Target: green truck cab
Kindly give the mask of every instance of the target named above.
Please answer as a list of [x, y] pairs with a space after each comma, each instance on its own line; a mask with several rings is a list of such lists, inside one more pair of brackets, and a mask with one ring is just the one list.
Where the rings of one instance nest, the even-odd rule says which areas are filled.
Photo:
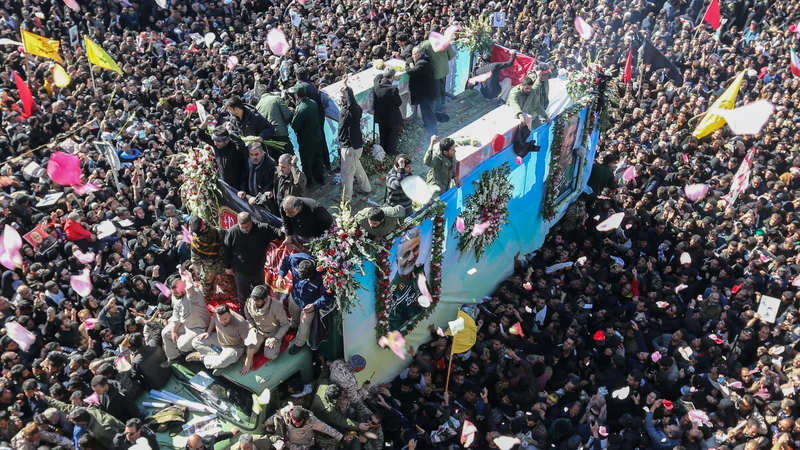
[[[198, 373], [203, 372], [210, 376], [212, 372], [199, 363], [184, 363], [174, 364], [171, 368], [172, 376], [169, 382], [161, 391], [171, 393], [190, 401], [200, 403], [211, 408], [213, 413], [189, 411], [187, 422], [216, 412], [218, 422], [223, 432], [238, 428], [242, 433], [263, 434], [265, 420], [277, 410], [285, 399], [279, 398], [279, 386], [291, 377], [300, 376], [304, 383], [311, 383], [313, 379], [312, 351], [307, 347], [303, 347], [301, 351], [294, 355], [284, 351], [274, 360], [242, 377], [239, 373], [242, 365], [240, 361], [226, 368], [220, 376], [211, 376], [214, 382], [204, 388], [189, 383]], [[173, 435], [174, 431], [157, 433], [157, 438], [161, 449], [185, 449], [188, 436], [183, 432]], [[138, 407], [152, 416], [159, 409], [144, 406], [145, 402], [167, 403], [162, 400], [152, 398], [147, 391], [137, 399]], [[236, 438], [216, 443], [215, 450], [227, 449], [237, 442]]]

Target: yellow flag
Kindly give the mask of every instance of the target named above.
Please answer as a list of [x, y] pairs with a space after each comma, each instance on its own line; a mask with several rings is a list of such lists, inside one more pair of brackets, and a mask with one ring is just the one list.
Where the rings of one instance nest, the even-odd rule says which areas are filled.
[[452, 346], [452, 350], [454, 354], [463, 353], [469, 350], [475, 344], [477, 335], [477, 326], [473, 318], [463, 311], [459, 309], [456, 321], [450, 322], [450, 329], [444, 334], [449, 335], [454, 335]]
[[97, 44], [86, 36], [84, 36], [87, 56], [89, 62], [100, 67], [116, 72], [121, 75], [124, 73], [122, 71], [110, 55]]
[[705, 137], [721, 127], [726, 123], [725, 120], [717, 111], [722, 110], [733, 110], [735, 101], [743, 81], [745, 73], [744, 70], [737, 75], [732, 83], [714, 103], [710, 107], [692, 134], [697, 138]]
[[54, 60], [63, 64], [63, 60], [59, 54], [60, 41], [50, 39], [21, 29], [22, 40], [25, 53], [26, 53]]

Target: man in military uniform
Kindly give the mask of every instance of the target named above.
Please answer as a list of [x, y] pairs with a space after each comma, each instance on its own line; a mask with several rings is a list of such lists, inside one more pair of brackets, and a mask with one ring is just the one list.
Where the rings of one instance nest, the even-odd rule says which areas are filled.
[[[309, 411], [299, 406], [287, 405], [267, 420], [267, 430], [274, 444], [283, 440], [285, 450], [307, 450], [312, 447], [317, 446], [325, 450], [333, 450], [343, 438], [342, 434], [316, 417]], [[345, 439], [349, 443], [353, 437], [348, 435]]]
[[424, 276], [424, 264], [417, 264], [420, 250], [421, 233], [419, 227], [413, 227], [402, 237], [396, 253], [396, 273], [390, 284], [393, 300], [390, 308], [388, 320], [390, 330], [401, 330], [405, 328], [406, 324], [420, 313], [422, 309], [418, 302], [420, 291], [418, 285], [418, 279], [420, 275]]
[[405, 208], [400, 204], [395, 206], [369, 207], [363, 209], [357, 213], [355, 218], [362, 230], [368, 234], [371, 238], [381, 238], [395, 231], [400, 225], [405, 215]]
[[542, 124], [542, 120], [550, 125], [551, 121], [546, 110], [549, 105], [549, 80], [551, 77], [551, 72], [547, 64], [541, 64], [533, 72], [524, 78], [520, 84], [512, 89], [507, 101], [507, 105], [511, 107], [516, 116], [522, 124], [526, 124], [526, 114], [532, 117], [532, 121], [529, 125], [530, 130], [535, 130]]
[[239, 375], [245, 375], [251, 370], [254, 356], [263, 344], [265, 357], [271, 360], [276, 358], [280, 351], [282, 339], [290, 327], [290, 323], [283, 306], [282, 302], [270, 296], [267, 287], [261, 284], [253, 289], [245, 305], [245, 317], [250, 326], [248, 336], [245, 341], [247, 348], [246, 358]]

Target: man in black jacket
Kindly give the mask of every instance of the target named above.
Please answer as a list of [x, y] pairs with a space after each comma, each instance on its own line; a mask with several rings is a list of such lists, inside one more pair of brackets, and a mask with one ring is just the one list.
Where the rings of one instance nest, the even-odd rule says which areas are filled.
[[159, 448], [158, 440], [155, 433], [150, 428], [144, 427], [141, 419], [137, 418], [133, 418], [126, 422], [124, 432], [118, 433], [113, 440], [113, 450], [127, 450], [134, 446], [137, 440], [143, 437], [147, 440], [148, 445], [153, 449]]
[[186, 448], [190, 450], [213, 450], [216, 443], [229, 439], [238, 435], [239, 433], [239, 428], [234, 428], [229, 432], [221, 432], [216, 434], [203, 437], [197, 434], [190, 435], [187, 440]]
[[424, 50], [418, 46], [413, 48], [411, 58], [407, 63], [407, 72], [410, 78], [409, 85], [412, 106], [416, 114], [416, 107], [419, 106], [421, 116], [429, 138], [438, 133], [438, 122], [436, 116], [434, 104], [437, 93], [437, 87], [432, 68], [428, 60], [424, 58]]
[[400, 110], [402, 103], [398, 88], [392, 84], [395, 74], [395, 70], [388, 66], [383, 72], [374, 79], [374, 101], [373, 110], [375, 120], [378, 124], [380, 136], [380, 143], [386, 153], [390, 155], [396, 155], [398, 145], [400, 128], [402, 124], [403, 120]]
[[333, 217], [325, 208], [313, 199], [293, 196], [288, 196], [284, 198], [281, 207], [281, 216], [286, 236], [285, 244], [290, 245], [297, 245], [296, 240], [307, 241], [312, 238], [321, 236], [330, 228], [333, 223]]
[[226, 273], [234, 275], [237, 292], [237, 297], [241, 312], [253, 287], [264, 284], [264, 269], [266, 257], [266, 250], [271, 242], [279, 238], [281, 232], [277, 227], [264, 223], [254, 222], [249, 212], [240, 212], [237, 217], [238, 223], [227, 231], [224, 242], [226, 249]]
[[230, 185], [235, 187], [240, 185], [245, 169], [247, 151], [244, 142], [238, 137], [230, 134], [222, 127], [218, 127], [214, 130], [213, 135], [209, 135], [207, 130], [208, 122], [211, 118], [210, 114], [200, 125], [197, 134], [198, 139], [211, 146], [214, 150], [220, 175], [223, 181]]
[[258, 112], [248, 108], [245, 105], [238, 96], [234, 96], [227, 100], [225, 105], [226, 109], [231, 116], [231, 123], [234, 129], [242, 136], [251, 136], [256, 137], [256, 141], [261, 142], [269, 139], [274, 134], [275, 130], [274, 126]]
[[361, 128], [362, 109], [356, 101], [352, 89], [347, 85], [348, 75], [343, 76], [340, 102], [341, 106], [340, 111], [338, 134], [341, 156], [341, 175], [343, 187], [343, 200], [348, 201], [352, 200], [354, 178], [357, 178], [361, 191], [367, 193], [371, 191], [371, 185], [360, 161], [363, 149], [363, 139]]
[[497, 98], [505, 101], [512, 87], [512, 83], [509, 77], [499, 82], [499, 75], [501, 70], [512, 66], [515, 60], [516, 54], [516, 50], [510, 50], [511, 57], [508, 61], [491, 63], [491, 56], [487, 54], [480, 61], [480, 67], [474, 72], [475, 78], [485, 78], [488, 73], [489, 78], [479, 82], [479, 89], [484, 97], [491, 100]]
[[256, 203], [256, 197], [265, 192], [272, 189], [276, 168], [276, 164], [274, 160], [266, 154], [260, 144], [253, 142], [248, 146], [249, 158], [247, 161], [247, 168], [240, 186], [239, 187], [238, 197], [242, 199], [246, 199], [251, 206]]
[[106, 376], [102, 375], [97, 375], [92, 378], [91, 385], [93, 391], [98, 395], [100, 403], [99, 406], [101, 410], [111, 415], [120, 421], [124, 423], [133, 418], [139, 418], [141, 414], [134, 399], [128, 397], [119, 391], [118, 387], [110, 383]]

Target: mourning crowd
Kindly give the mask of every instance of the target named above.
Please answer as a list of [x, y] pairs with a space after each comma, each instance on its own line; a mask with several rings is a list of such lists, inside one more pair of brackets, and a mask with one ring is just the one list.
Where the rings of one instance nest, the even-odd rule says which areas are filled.
[[[151, 0], [6, 0], [0, 9], [0, 38], [17, 43], [22, 29], [60, 41], [69, 86], [56, 87], [52, 61], [23, 53], [14, 43], [1, 45], [0, 220], [24, 237], [21, 265], [3, 269], [0, 285], [0, 449], [159, 449], [157, 422], [135, 401], [140, 393], [166, 386], [173, 363], [196, 361], [218, 376], [234, 363], [242, 377], [255, 368], [256, 358], [298, 353], [311, 338], [312, 323], [334, 304], [305, 245], [332, 226], [331, 212], [306, 194], [314, 185], [333, 187], [331, 160], [338, 162], [345, 199], [373, 189], [359, 161], [363, 152], [362, 111], [347, 84], [348, 75], [399, 57], [411, 77], [411, 102], [432, 143], [421, 162], [397, 149], [404, 122], [393, 68], [387, 66], [375, 80], [375, 116], [383, 149], [396, 162], [386, 177], [386, 205], [358, 211], [359, 223], [370, 236], [389, 235], [413, 209], [399, 182], [416, 168], [444, 192], [454, 183], [454, 141], [436, 137], [437, 123], [448, 120], [443, 81], [454, 50], [433, 51], [428, 34], [482, 16], [505, 18], [492, 37], [496, 43], [540, 61], [518, 88], [497, 76], [514, 61], [492, 63], [481, 54], [475, 75], [490, 74], [478, 87], [486, 98], [500, 98], [544, 124], [547, 73], [574, 70], [590, 60], [622, 70], [628, 53], [649, 40], [681, 70], [682, 86], [661, 69], [635, 65], [633, 80], [624, 87], [609, 130], [601, 133], [587, 193], [574, 202], [537, 252], [515, 258], [514, 274], [472, 311], [478, 325], [477, 341], [470, 351], [454, 355], [448, 381], [451, 340], [430, 327], [430, 342], [408, 349], [414, 361], [390, 383], [357, 383], [354, 374], [370, 363], [360, 356], [325, 363], [312, 386], [289, 384], [293, 405], [284, 405], [267, 420], [263, 436], [233, 432], [187, 438], [187, 449], [238, 448], [442, 450], [451, 446], [483, 450], [584, 449], [799, 449], [800, 429], [796, 391], [800, 384], [800, 295], [798, 289], [800, 230], [800, 125], [800, 79], [790, 72], [790, 48], [800, 48], [800, 3], [790, 0], [729, 0], [721, 3], [723, 25], [717, 33], [701, 21], [709, 2], [701, 0], [466, 1], [240, 0], [155, 2]], [[206, 143], [212, 149], [220, 175], [247, 204], [269, 209], [283, 224], [261, 223], [245, 211], [227, 231], [190, 214], [180, 195], [188, 152]], [[777, 109], [759, 136], [734, 136], [725, 127], [700, 140], [690, 136], [698, 118], [743, 69], [747, 73], [736, 105], [767, 98]], [[56, 150], [79, 156], [83, 181], [100, 187], [91, 193], [53, 183], [45, 169]], [[333, 101], [320, 89], [342, 80], [337, 151], [327, 147], [322, 122]], [[99, 43], [121, 67], [123, 75], [91, 65], [71, 28]], [[291, 296], [280, 296], [265, 285], [266, 253], [273, 241], [293, 250], [271, 268]], [[272, 28], [283, 29], [290, 48], [284, 56], [273, 55], [266, 38]], [[594, 27], [594, 37], [583, 41], [571, 24], [578, 14]], [[28, 114], [14, 77], [23, 79], [34, 95], [33, 112]], [[730, 201], [739, 168], [753, 166], [742, 192]], [[608, 233], [596, 226], [619, 211], [626, 214], [620, 227]], [[686, 185], [709, 184], [702, 198], [689, 200]]]

